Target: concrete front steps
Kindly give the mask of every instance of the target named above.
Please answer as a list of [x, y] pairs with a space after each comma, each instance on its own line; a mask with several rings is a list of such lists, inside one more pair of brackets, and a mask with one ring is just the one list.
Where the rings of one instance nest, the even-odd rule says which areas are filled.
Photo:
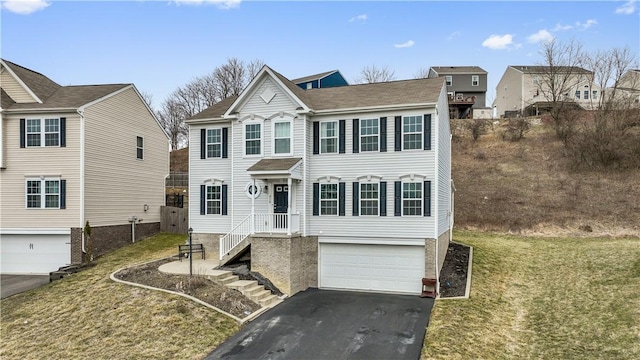
[[209, 279], [233, 289], [239, 290], [242, 294], [258, 304], [265, 307], [272, 307], [283, 301], [276, 296], [272, 294], [271, 291], [266, 289], [255, 280], [240, 280], [238, 276], [233, 274], [231, 271], [223, 270], [215, 270], [214, 273], [209, 275]]

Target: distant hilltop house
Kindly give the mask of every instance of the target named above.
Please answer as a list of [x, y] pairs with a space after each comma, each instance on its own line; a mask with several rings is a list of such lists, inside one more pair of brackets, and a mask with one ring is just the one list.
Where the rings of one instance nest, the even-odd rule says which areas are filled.
[[615, 88], [616, 92], [616, 98], [620, 100], [631, 101], [636, 107], [640, 106], [640, 69], [631, 69], [623, 74]]
[[[0, 58], [0, 215], [1, 274], [47, 274], [67, 265], [80, 263], [89, 255], [96, 256], [160, 231], [160, 208], [164, 203], [164, 179], [169, 171], [169, 139], [142, 97], [133, 84], [61, 86], [44, 75]], [[82, 230], [89, 221], [91, 236]]]
[[451, 119], [457, 119], [486, 117], [480, 114], [490, 114], [490, 109], [486, 107], [487, 77], [487, 72], [483, 69], [477, 66], [435, 66], [429, 68], [428, 77], [430, 78], [443, 77], [445, 80]]
[[324, 88], [341, 86], [345, 86], [349, 85], [345, 78], [342, 75], [339, 70], [334, 70], [325, 72], [291, 80], [295, 84], [306, 90], [307, 89]]
[[210, 253], [218, 254], [222, 265], [245, 253], [251, 256], [251, 270], [259, 272], [283, 292], [290, 295], [310, 287], [419, 294], [423, 291], [423, 278], [437, 280], [452, 233], [453, 215], [449, 118], [446, 89], [441, 79], [422, 79], [344, 86], [307, 88], [308, 79], [292, 81], [265, 65], [239, 96], [225, 99], [187, 120], [189, 131], [190, 194], [189, 219], [194, 241], [203, 243]]
[[496, 88], [496, 97], [494, 104], [499, 117], [511, 117], [521, 115], [527, 116], [540, 114], [549, 110], [552, 101], [550, 80], [555, 79], [554, 85], [558, 100], [582, 109], [591, 110], [596, 108], [601, 94], [601, 88], [593, 82], [593, 72], [579, 67], [557, 67], [553, 69], [547, 66], [512, 65], [507, 68]]

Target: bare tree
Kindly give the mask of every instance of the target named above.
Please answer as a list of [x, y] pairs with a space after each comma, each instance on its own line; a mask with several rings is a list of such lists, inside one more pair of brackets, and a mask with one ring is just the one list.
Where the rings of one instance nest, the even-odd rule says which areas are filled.
[[172, 150], [177, 150], [183, 145], [187, 146], [186, 142], [188, 141], [187, 134], [188, 129], [184, 121], [186, 117], [183, 108], [182, 104], [180, 104], [178, 99], [174, 97], [171, 97], [165, 100], [156, 114], [163, 128], [170, 138]]
[[385, 82], [395, 80], [395, 71], [391, 70], [386, 66], [382, 67], [378, 67], [377, 65], [373, 64], [374, 65], [367, 66], [362, 69], [358, 78], [356, 78], [355, 82], [360, 84], [369, 83]]
[[428, 78], [429, 76], [429, 69], [427, 68], [421, 68], [414, 74], [414, 78], [417, 79], [421, 79]]
[[151, 93], [144, 91], [140, 91], [140, 94], [143, 100], [149, 107], [150, 108], [152, 108], [153, 100], [153, 96]]
[[615, 48], [608, 50], [601, 50], [591, 54], [586, 54], [584, 57], [585, 66], [592, 69], [594, 75], [590, 84], [601, 90], [599, 97], [595, 99], [591, 96], [591, 101], [596, 103], [594, 108], [606, 110], [612, 107], [627, 107], [627, 104], [620, 104], [621, 101], [628, 100], [624, 95], [625, 89], [638, 89], [640, 84], [638, 77], [630, 76], [630, 70], [637, 65], [637, 60], [628, 48]]
[[217, 83], [218, 91], [222, 99], [232, 96], [236, 96], [240, 94], [244, 88], [264, 65], [262, 61], [258, 60], [254, 60], [246, 64], [242, 61], [234, 57], [227, 60], [227, 63], [215, 69], [213, 75]]

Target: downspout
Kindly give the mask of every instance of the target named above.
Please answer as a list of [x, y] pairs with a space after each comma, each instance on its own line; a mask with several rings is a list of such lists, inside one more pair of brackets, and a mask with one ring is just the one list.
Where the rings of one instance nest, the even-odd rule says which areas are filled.
[[303, 236], [307, 236], [307, 200], [307, 153], [308, 149], [307, 134], [307, 128], [308, 124], [307, 119], [307, 115], [303, 115], [303, 122], [304, 123], [303, 130], [303, 138], [305, 139], [304, 143], [305, 145], [303, 149], [303, 165], [302, 163], [304, 173], [303, 174], [303, 185], [302, 187], [303, 191], [303, 195], [302, 228], [302, 232]]
[[[435, 240], [435, 277], [436, 279], [435, 294], [436, 298], [439, 293], [439, 288], [440, 284], [439, 277], [439, 243], [438, 230], [439, 226], [438, 207], [438, 197], [436, 196], [435, 206], [434, 207], [436, 218], [434, 238]], [[438, 195], [439, 185], [439, 178], [438, 161], [440, 153], [439, 149], [440, 143], [438, 140], [440, 134], [440, 130], [438, 126], [435, 127], [436, 134], [435, 141], [436, 139], [435, 154], [436, 160], [435, 183], [436, 195]], [[436, 104], [435, 111], [436, 124], [440, 123], [438, 108]], [[442, 100], [442, 96], [443, 92], [441, 92], [440, 100]], [[430, 198], [434, 198], [431, 195]]]
[[[82, 107], [77, 110], [77, 112], [80, 116], [80, 182], [80, 207], [80, 228], [84, 230], [85, 218], [85, 151], [85, 125], [84, 108]], [[81, 250], [83, 254], [86, 254], [86, 241], [84, 231], [82, 231], [81, 242]]]

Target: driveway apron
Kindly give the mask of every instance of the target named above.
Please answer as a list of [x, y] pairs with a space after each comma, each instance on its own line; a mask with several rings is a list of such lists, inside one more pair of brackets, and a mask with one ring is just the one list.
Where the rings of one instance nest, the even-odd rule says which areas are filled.
[[410, 359], [414, 360], [419, 358], [434, 299], [420, 297], [416, 295], [402, 295], [309, 289], [293, 296], [247, 325], [208, 355], [206, 359], [355, 359]]
[[3, 299], [10, 296], [33, 289], [50, 282], [49, 275], [18, 275], [2, 274], [0, 277], [1, 298]]

